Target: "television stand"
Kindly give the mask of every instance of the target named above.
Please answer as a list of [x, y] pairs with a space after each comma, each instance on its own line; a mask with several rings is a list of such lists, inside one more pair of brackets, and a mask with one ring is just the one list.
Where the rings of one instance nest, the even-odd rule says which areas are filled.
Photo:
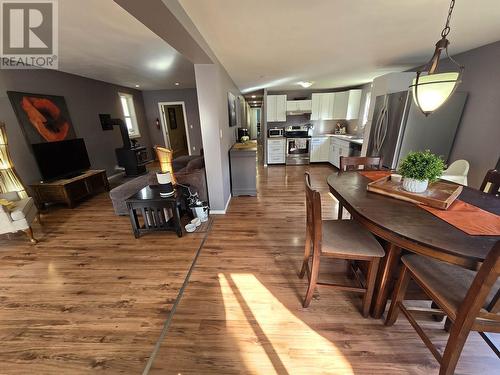
[[87, 197], [101, 192], [110, 190], [108, 181], [105, 170], [88, 170], [73, 177], [65, 178], [48, 182], [41, 182], [30, 186], [33, 192], [33, 196], [36, 203], [39, 208], [43, 208], [46, 203], [65, 203], [69, 208], [74, 208], [77, 202]]

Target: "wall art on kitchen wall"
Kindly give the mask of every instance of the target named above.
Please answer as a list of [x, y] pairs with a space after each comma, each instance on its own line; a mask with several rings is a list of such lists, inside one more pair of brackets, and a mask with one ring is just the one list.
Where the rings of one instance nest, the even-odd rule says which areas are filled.
[[77, 138], [76, 137], [64, 97], [51, 95], [24, 93], [20, 92], [8, 91], [7, 93], [15, 112], [22, 129], [30, 145], [36, 143], [53, 142]]

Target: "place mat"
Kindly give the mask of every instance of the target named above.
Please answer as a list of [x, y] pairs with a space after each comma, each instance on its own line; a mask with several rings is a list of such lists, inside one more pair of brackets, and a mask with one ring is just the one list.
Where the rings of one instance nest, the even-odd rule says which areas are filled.
[[391, 171], [378, 170], [375, 170], [371, 171], [363, 171], [357, 172], [364, 176], [368, 178], [373, 181], [386, 177], [391, 175]]
[[[500, 235], [500, 216], [460, 200], [457, 198], [447, 210], [438, 209], [422, 205], [418, 206], [453, 226], [470, 235], [475, 235], [496, 236]], [[361, 171], [359, 173], [373, 181], [388, 176], [392, 172], [384, 171]]]
[[428, 206], [420, 205], [420, 207], [459, 229], [470, 235], [489, 235], [491, 236], [500, 235], [500, 216], [493, 214], [478, 207], [457, 199], [447, 210], [436, 209]]

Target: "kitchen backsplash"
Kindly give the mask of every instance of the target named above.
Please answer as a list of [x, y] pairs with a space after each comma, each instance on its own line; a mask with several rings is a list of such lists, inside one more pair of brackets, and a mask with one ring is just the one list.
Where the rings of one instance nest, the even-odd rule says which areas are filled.
[[347, 129], [347, 133], [350, 134], [362, 135], [362, 131], [358, 133], [358, 120], [310, 120], [310, 114], [306, 114], [302, 115], [288, 115], [286, 122], [268, 122], [268, 128], [285, 128], [289, 126], [298, 125], [303, 125], [309, 123], [313, 125], [312, 135], [315, 136], [327, 133], [334, 133], [335, 126], [337, 122], [341, 122], [345, 124]]

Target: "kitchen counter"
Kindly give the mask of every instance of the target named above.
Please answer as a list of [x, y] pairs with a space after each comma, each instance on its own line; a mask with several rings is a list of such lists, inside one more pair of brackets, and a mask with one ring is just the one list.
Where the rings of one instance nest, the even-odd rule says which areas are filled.
[[314, 136], [312, 137], [332, 137], [340, 139], [348, 142], [357, 144], [362, 145], [363, 143], [363, 138], [356, 135], [351, 135], [347, 134], [343, 135], [339, 134], [325, 133], [327, 134], [322, 134]]
[[231, 150], [242, 151], [257, 151], [257, 141], [255, 140], [251, 140], [244, 143], [236, 143], [232, 146]]

